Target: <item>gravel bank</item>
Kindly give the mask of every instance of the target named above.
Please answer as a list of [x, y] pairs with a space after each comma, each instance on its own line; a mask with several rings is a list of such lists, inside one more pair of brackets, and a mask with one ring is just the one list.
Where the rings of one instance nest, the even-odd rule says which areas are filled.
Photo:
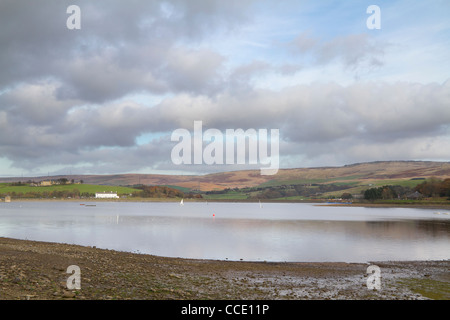
[[[284, 263], [198, 260], [175, 258], [169, 258], [72, 245], [0, 238], [0, 299], [5, 300], [54, 300], [63, 299], [86, 300], [132, 299], [166, 300], [170, 299], [185, 300], [234, 300], [347, 299], [360, 300], [375, 299], [379, 300], [390, 299], [429, 299], [450, 300], [450, 261], [372, 262], [381, 268], [381, 290], [367, 290], [367, 264], [349, 263]], [[81, 290], [67, 290], [67, 279], [71, 276], [66, 272], [69, 265], [78, 265], [81, 271]]]

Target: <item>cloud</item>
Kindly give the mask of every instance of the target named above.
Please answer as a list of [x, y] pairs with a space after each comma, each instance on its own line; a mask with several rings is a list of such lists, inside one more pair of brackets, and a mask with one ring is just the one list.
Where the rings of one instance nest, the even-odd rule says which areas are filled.
[[9, 121], [20, 127], [31, 125], [52, 125], [59, 119], [63, 118], [65, 114], [78, 101], [74, 100], [62, 100], [57, 98], [55, 94], [58, 90], [58, 84], [47, 81], [23, 84], [16, 87], [0, 96], [0, 105], [3, 109], [8, 111]]
[[[107, 163], [106, 169], [115, 164], [117, 168], [139, 168], [155, 166], [176, 169], [170, 162], [170, 151], [174, 144], [169, 139], [170, 133], [177, 128], [185, 128], [192, 132], [195, 119], [203, 121], [204, 130], [215, 127], [223, 132], [227, 129], [279, 129], [285, 156], [302, 157], [317, 159], [335, 153], [340, 159], [381, 158], [402, 154], [409, 158], [424, 157], [430, 154], [445, 156], [449, 151], [440, 150], [437, 142], [426, 148], [433, 137], [444, 142], [450, 131], [450, 112], [448, 108], [450, 93], [450, 83], [424, 85], [407, 83], [385, 84], [367, 82], [344, 86], [335, 83], [323, 84], [299, 85], [279, 91], [259, 90], [254, 89], [250, 92], [227, 92], [213, 98], [203, 95], [185, 94], [167, 98], [157, 105], [150, 107], [131, 101], [125, 101], [86, 107], [80, 106], [70, 109], [55, 97], [54, 85], [43, 84], [41, 93], [29, 96], [37, 86], [20, 87], [9, 93], [2, 101], [7, 102], [30, 98], [37, 104], [50, 101], [59, 112], [42, 123], [43, 116], [23, 111], [23, 105], [19, 103], [9, 105], [8, 110], [0, 113], [1, 137], [0, 151], [17, 165], [31, 169], [40, 164], [51, 163], [76, 165], [85, 162], [98, 164], [97, 169], [101, 170], [101, 163]], [[160, 138], [149, 141], [143, 145], [137, 145], [137, 138], [143, 134], [165, 132]], [[17, 129], [19, 122], [28, 124]], [[12, 135], [18, 129], [20, 134]], [[208, 171], [213, 168], [201, 168]]]
[[368, 68], [378, 68], [384, 65], [383, 59], [386, 48], [390, 46], [385, 41], [375, 40], [366, 33], [344, 35], [335, 37], [330, 40], [321, 40], [311, 37], [307, 32], [302, 32], [286, 45], [294, 55], [300, 55], [300, 58], [306, 59], [310, 63], [314, 65], [325, 65], [333, 63], [339, 63], [347, 70], [357, 73], [363, 71]]
[[186, 91], [204, 92], [214, 88], [217, 84], [209, 85], [218, 78], [217, 71], [223, 61], [221, 55], [205, 48], [191, 48], [179, 44], [188, 43], [200, 43], [203, 38], [214, 32], [229, 32], [237, 25], [246, 20], [246, 9], [252, 1], [207, 2], [201, 1], [130, 1], [126, 5], [121, 1], [108, 1], [108, 5], [87, 1], [77, 2], [81, 9], [82, 25], [81, 30], [71, 31], [66, 28], [66, 11], [69, 1], [18, 1], [4, 0], [0, 5], [0, 42], [2, 46], [0, 57], [0, 88], [13, 86], [21, 82], [38, 81], [51, 78], [60, 82], [59, 97], [72, 98], [98, 103], [119, 98], [128, 93], [143, 91], [158, 93]]
[[[408, 41], [403, 41], [409, 30], [405, 20], [391, 32], [386, 26], [395, 26], [387, 18], [381, 33], [375, 34], [353, 27], [367, 16], [353, 16], [354, 10], [346, 13], [347, 22], [340, 18], [341, 9], [321, 13], [326, 8], [313, 2], [296, 4], [299, 13], [304, 8], [312, 17], [300, 21], [288, 10], [293, 4], [265, 6], [256, 1], [204, 1], [200, 0], [170, 1], [111, 0], [106, 4], [94, 1], [77, 1], [82, 13], [82, 29], [74, 31], [66, 29], [67, 8], [73, 1], [4, 0], [0, 4], [0, 153], [13, 167], [37, 172], [43, 168], [64, 171], [67, 166], [94, 173], [128, 172], [148, 169], [179, 170], [170, 162], [171, 132], [178, 128], [192, 129], [194, 120], [203, 120], [204, 129], [280, 129], [282, 165], [289, 166], [346, 164], [366, 160], [449, 158], [450, 82], [442, 82], [449, 50], [443, 36], [448, 23], [438, 19], [427, 39], [409, 36]], [[315, 18], [321, 22], [331, 19], [344, 33], [336, 35], [327, 25], [313, 25]], [[235, 168], [198, 167], [183, 169], [203, 172]], [[440, 40], [424, 55], [423, 44], [430, 44], [434, 40]], [[420, 76], [420, 81], [412, 82], [409, 76], [413, 73]], [[396, 2], [393, 6], [399, 11], [403, 4]], [[0, 168], [0, 174], [7, 174], [8, 168]], [[248, 44], [265, 43], [261, 47]]]

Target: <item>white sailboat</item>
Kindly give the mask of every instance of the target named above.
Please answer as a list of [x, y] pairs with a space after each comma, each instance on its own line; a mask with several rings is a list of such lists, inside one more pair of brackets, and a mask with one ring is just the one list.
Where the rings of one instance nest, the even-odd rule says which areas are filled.
[[259, 205], [261, 209], [262, 207], [262, 205], [260, 200], [259, 199]]
[[181, 206], [185, 205], [184, 204], [183, 198], [182, 200], [181, 198], [180, 205]]

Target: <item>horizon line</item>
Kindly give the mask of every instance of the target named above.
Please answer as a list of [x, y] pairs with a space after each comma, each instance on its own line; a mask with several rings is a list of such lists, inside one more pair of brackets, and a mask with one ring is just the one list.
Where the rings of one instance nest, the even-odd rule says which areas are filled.
[[[253, 171], [259, 171], [259, 169], [244, 169], [240, 170], [235, 170], [221, 171], [205, 173], [171, 173], [135, 173], [131, 172], [125, 173], [96, 173], [64, 174], [43, 175], [23, 176], [17, 176], [9, 175], [11, 176], [0, 175], [0, 179], [8, 179], [19, 178], [23, 179], [30, 178], [57, 177], [64, 176], [64, 177], [77, 176], [100, 176], [123, 175], [153, 175], [176, 176], [204, 176], [212, 174], [228, 173], [232, 172]], [[388, 162], [423, 162], [446, 163], [450, 163], [450, 161], [444, 160], [374, 160], [376, 161], [359, 162], [341, 165], [329, 166], [322, 166], [300, 167], [283, 168], [279, 168], [280, 171], [304, 169], [338, 168], [358, 165]]]

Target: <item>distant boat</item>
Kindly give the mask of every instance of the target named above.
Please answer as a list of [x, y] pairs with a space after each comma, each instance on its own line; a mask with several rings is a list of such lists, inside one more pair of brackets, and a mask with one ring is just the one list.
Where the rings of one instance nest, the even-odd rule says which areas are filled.
[[261, 209], [262, 207], [262, 205], [260, 200], [259, 199], [259, 205]]
[[182, 200], [181, 198], [180, 205], [181, 206], [185, 205], [184, 204], [183, 198]]
[[440, 212], [434, 212], [434, 214], [440, 214]]

